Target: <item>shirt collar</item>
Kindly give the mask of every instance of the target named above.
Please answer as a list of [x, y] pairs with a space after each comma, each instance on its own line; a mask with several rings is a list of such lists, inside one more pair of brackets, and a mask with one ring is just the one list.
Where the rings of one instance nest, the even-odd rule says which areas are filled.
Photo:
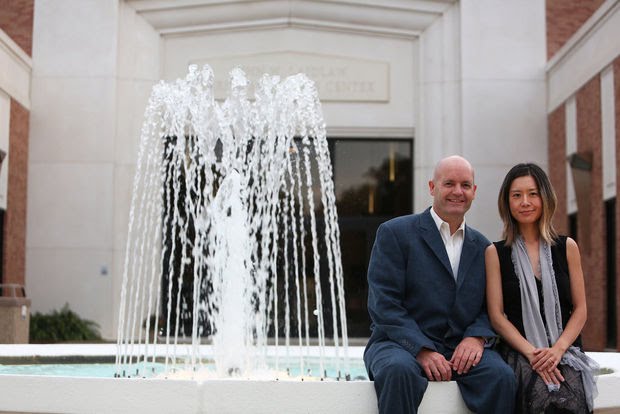
[[[431, 207], [430, 212], [439, 232], [441, 233], [441, 228], [444, 223], [447, 227], [448, 231], [448, 235], [450, 235], [450, 228], [449, 224], [439, 217], [439, 215], [435, 212], [434, 207]], [[465, 218], [463, 218], [463, 220], [459, 227], [455, 232], [454, 234], [455, 234], [462, 230], [463, 235], [464, 235], [465, 229]]]

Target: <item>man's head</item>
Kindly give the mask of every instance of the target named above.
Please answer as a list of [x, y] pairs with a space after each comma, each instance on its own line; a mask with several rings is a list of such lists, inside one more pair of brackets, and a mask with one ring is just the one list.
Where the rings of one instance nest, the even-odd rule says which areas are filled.
[[468, 211], [475, 197], [476, 187], [474, 183], [474, 172], [470, 163], [462, 157], [458, 156], [450, 156], [439, 161], [434, 170], [433, 178], [429, 183], [430, 194], [434, 197], [433, 206], [436, 213], [445, 221], [451, 224], [459, 225], [462, 221], [466, 212]]

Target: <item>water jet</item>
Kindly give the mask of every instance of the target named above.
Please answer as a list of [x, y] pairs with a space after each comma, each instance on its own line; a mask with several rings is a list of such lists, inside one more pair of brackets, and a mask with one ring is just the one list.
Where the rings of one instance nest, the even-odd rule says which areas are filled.
[[[223, 103], [215, 100], [213, 90], [214, 74], [207, 64], [202, 69], [191, 65], [186, 77], [170, 83], [161, 82], [154, 87], [145, 112], [131, 205], [118, 332], [117, 375], [131, 371], [130, 366], [155, 362], [154, 350], [161, 340], [166, 346], [166, 372], [179, 369], [196, 372], [205, 356], [199, 354], [200, 344], [206, 340], [212, 343], [217, 372], [221, 377], [238, 376], [266, 368], [266, 346], [271, 340], [277, 352], [274, 370], [279, 370], [279, 354], [289, 358], [291, 345], [307, 349], [315, 338], [321, 351], [328, 339], [337, 351], [336, 365], [348, 376], [346, 319], [338, 227], [332, 174], [321, 107], [315, 84], [302, 73], [282, 79], [264, 74], [259, 81], [253, 101], [247, 96], [248, 80], [239, 67], [230, 72], [230, 95]], [[296, 364], [304, 374], [307, 356], [300, 351]], [[178, 355], [179, 343], [192, 343], [190, 353]], [[323, 350], [316, 375], [323, 376]], [[152, 326], [164, 335], [150, 335]]]

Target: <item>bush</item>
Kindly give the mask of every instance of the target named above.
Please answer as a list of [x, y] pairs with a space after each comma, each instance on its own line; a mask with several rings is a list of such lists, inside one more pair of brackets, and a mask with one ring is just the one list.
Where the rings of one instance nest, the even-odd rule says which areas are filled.
[[101, 340], [99, 329], [99, 325], [93, 321], [80, 318], [76, 313], [69, 309], [66, 303], [60, 311], [55, 310], [48, 314], [43, 314], [36, 312], [30, 316], [30, 342], [35, 343], [47, 343], [71, 341], [86, 341]]

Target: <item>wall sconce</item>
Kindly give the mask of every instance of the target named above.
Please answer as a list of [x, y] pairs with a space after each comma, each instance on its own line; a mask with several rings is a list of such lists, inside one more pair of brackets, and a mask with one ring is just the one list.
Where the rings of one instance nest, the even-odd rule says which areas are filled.
[[592, 152], [587, 152], [582, 154], [574, 153], [567, 157], [570, 166], [572, 170], [591, 171], [592, 169]]

